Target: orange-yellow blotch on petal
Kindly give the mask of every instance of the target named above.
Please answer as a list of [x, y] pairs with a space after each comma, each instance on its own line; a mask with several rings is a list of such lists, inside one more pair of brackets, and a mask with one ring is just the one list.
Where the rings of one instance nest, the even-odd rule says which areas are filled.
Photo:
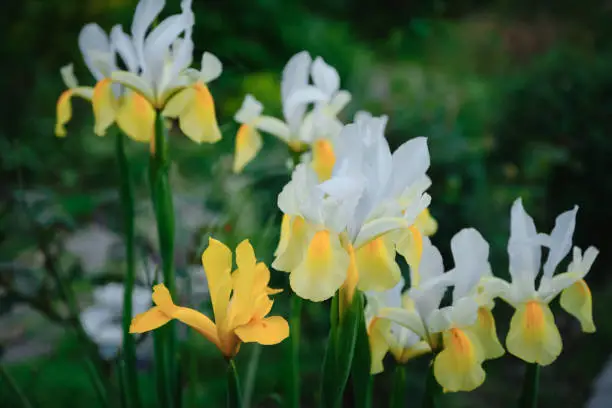
[[505, 352], [505, 351], [499, 340], [496, 330], [496, 324], [491, 310], [486, 307], [479, 307], [477, 320], [471, 329], [478, 338], [483, 348], [485, 359], [494, 359], [502, 356]]
[[543, 366], [548, 365], [555, 361], [562, 351], [562, 342], [560, 334], [555, 324], [554, 317], [548, 305], [534, 300], [519, 305], [511, 319], [509, 332], [506, 341], [507, 350], [514, 355], [529, 363], [537, 363]]
[[305, 255], [299, 265], [290, 274], [290, 284], [292, 289], [300, 297], [314, 301], [322, 301], [332, 297], [345, 281], [350, 260], [346, 250], [342, 247], [338, 234], [333, 234], [326, 230], [317, 231], [308, 244]]
[[148, 100], [141, 95], [135, 92], [131, 92], [123, 97], [117, 112], [116, 121], [121, 130], [129, 137], [138, 142], [150, 142], [154, 140], [154, 130], [156, 114], [154, 109]]
[[182, 90], [172, 97], [166, 105], [162, 113], [165, 117], [178, 118], [179, 122], [179, 127], [184, 134], [197, 143], [207, 142], [208, 143], [215, 143], [221, 139], [221, 133], [217, 123], [214, 100], [207, 86], [201, 82], [196, 82], [193, 86]]
[[399, 267], [395, 261], [395, 251], [394, 244], [389, 235], [384, 235], [373, 239], [356, 250], [356, 255], [357, 269], [359, 272], [359, 279], [358, 288], [363, 291], [373, 290], [378, 292], [388, 290], [394, 287], [399, 281], [401, 277], [401, 272]]
[[234, 173], [240, 173], [248, 163], [252, 161], [253, 159], [262, 148], [262, 138], [259, 132], [254, 127], [244, 124], [240, 126], [236, 136], [236, 138], [233, 167]]
[[483, 383], [485, 378], [485, 373], [481, 365], [484, 359], [482, 348], [478, 340], [467, 330], [462, 330], [457, 328], [453, 328], [443, 333], [443, 338], [444, 348], [436, 357], [434, 361], [434, 375], [440, 385], [447, 391], [453, 392], [460, 391], [472, 391]]
[[308, 241], [307, 240], [307, 226], [305, 220], [299, 216], [294, 216], [284, 215], [281, 227], [281, 234], [279, 244], [275, 252], [275, 259], [272, 264], [272, 267], [277, 270], [287, 272], [292, 272], [302, 261]]
[[581, 325], [583, 332], [590, 333], [594, 333], [596, 330], [593, 320], [592, 309], [592, 298], [590, 289], [584, 280], [579, 280], [567, 288], [562, 291], [560, 298], [560, 304], [563, 309], [578, 319]]
[[289, 326], [286, 320], [279, 316], [274, 316], [254, 321], [236, 328], [235, 332], [242, 342], [255, 342], [264, 345], [272, 345], [280, 343], [289, 336]]
[[65, 124], [69, 122], [72, 116], [72, 109], [71, 98], [73, 94], [73, 90], [69, 89], [62, 93], [58, 99], [56, 110], [56, 114], [55, 135], [58, 137], [65, 137], [66, 133]]
[[396, 249], [399, 254], [403, 256], [410, 267], [410, 278], [411, 286], [415, 287], [420, 284], [420, 279], [419, 268], [423, 251], [423, 234], [414, 224], [402, 232], [396, 243]]
[[130, 333], [142, 333], [154, 330], [162, 326], [172, 319], [171, 317], [163, 313], [159, 307], [154, 307], [149, 310], [145, 312], [139, 314], [134, 317], [131, 323], [129, 330]]
[[314, 142], [312, 148], [312, 166], [318, 177], [320, 182], [326, 181], [331, 178], [332, 172], [336, 159], [331, 141], [325, 139], [321, 139]]
[[117, 114], [118, 102], [112, 88], [112, 82], [110, 78], [105, 78], [98, 82], [94, 88], [93, 93], [92, 103], [94, 115], [94, 133], [99, 136], [103, 136], [108, 128], [115, 120]]
[[425, 208], [417, 217], [415, 221], [415, 226], [421, 231], [423, 235], [427, 236], [431, 236], [435, 234], [438, 228], [438, 224], [436, 220], [432, 217], [428, 208]]

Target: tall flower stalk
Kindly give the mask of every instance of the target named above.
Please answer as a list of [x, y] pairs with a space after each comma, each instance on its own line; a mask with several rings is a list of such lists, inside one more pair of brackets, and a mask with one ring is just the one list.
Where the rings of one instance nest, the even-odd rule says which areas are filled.
[[124, 141], [125, 137], [121, 132], [117, 131], [116, 136], [116, 152], [120, 176], [120, 191], [124, 229], [126, 266], [126, 275], [124, 283], [123, 314], [122, 318], [123, 336], [123, 356], [125, 360], [125, 371], [123, 375], [126, 380], [125, 391], [128, 403], [131, 408], [140, 408], [141, 404], [138, 383], [138, 375], [136, 367], [136, 346], [133, 336], [128, 332], [133, 313], [133, 293], [135, 281], [135, 265], [134, 242], [135, 234], [134, 221], [135, 217], [133, 184], [131, 178], [129, 164], [126, 154]]

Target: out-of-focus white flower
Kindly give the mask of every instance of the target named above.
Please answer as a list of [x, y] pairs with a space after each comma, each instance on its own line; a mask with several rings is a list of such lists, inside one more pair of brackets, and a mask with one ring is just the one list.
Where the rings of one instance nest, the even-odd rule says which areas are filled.
[[[98, 346], [101, 352], [105, 358], [110, 358], [114, 356], [121, 347], [123, 336], [122, 323], [123, 303], [124, 285], [120, 283], [110, 283], [104, 286], [96, 288], [93, 293], [93, 304], [82, 311], [80, 317], [81, 322], [85, 331], [88, 335]], [[141, 287], [135, 287], [133, 293], [133, 307], [132, 311], [134, 316], [147, 310], [151, 304], [150, 291]]]

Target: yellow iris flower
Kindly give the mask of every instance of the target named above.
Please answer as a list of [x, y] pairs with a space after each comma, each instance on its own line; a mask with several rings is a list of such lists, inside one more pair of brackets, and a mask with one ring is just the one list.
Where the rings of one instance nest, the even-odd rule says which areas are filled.
[[134, 318], [130, 328], [130, 333], [140, 333], [153, 330], [165, 324], [172, 319], [176, 319], [190, 326], [215, 345], [225, 357], [230, 358], [236, 355], [242, 342], [255, 342], [265, 345], [278, 344], [289, 336], [289, 328], [286, 320], [279, 316], [269, 316], [273, 303], [269, 296], [281, 291], [269, 288], [270, 272], [264, 263], [257, 263], [253, 249], [248, 240], [241, 242], [236, 249], [236, 259], [237, 269], [232, 273], [232, 251], [222, 243], [211, 238], [208, 247], [202, 255], [202, 261], [208, 282], [214, 316], [214, 322], [207, 316], [195, 310], [175, 305], [163, 283], [154, 287], [153, 297], [154, 307]]
[[[577, 207], [558, 216], [551, 234], [538, 234], [533, 220], [527, 213], [523, 207], [521, 199], [517, 199], [511, 209], [511, 231], [508, 247], [510, 263], [511, 284], [495, 277], [484, 284], [494, 288], [501, 298], [516, 309], [511, 321], [506, 343], [509, 352], [529, 363], [536, 363], [543, 366], [553, 363], [562, 351], [562, 340], [549, 304], [561, 292], [561, 306], [572, 315], [578, 318], [584, 332], [595, 332], [592, 316], [592, 301], [590, 291], [583, 278], [587, 274], [599, 251], [592, 247], [586, 251], [583, 258], [580, 250], [575, 247], [573, 262], [569, 265], [568, 272], [554, 275], [555, 270], [571, 249]], [[540, 262], [542, 245], [549, 249], [547, 260], [542, 268]], [[536, 281], [541, 268], [542, 270], [539, 286], [536, 290]]]
[[[303, 152], [310, 147], [312, 154], [312, 166], [321, 181], [329, 180], [335, 161], [333, 142], [342, 129], [342, 124], [337, 118], [338, 114], [349, 102], [351, 98], [349, 92], [339, 89], [340, 81], [337, 71], [318, 57], [313, 61], [305, 50], [291, 57], [283, 70], [281, 86], [281, 96], [284, 120], [262, 114], [263, 105], [251, 95], [246, 95], [242, 105], [235, 115], [235, 121], [241, 124], [236, 136], [233, 171], [239, 173], [256, 156], [262, 146], [262, 139], [259, 131], [263, 131], [277, 137], [296, 152]], [[308, 104], [314, 104], [313, 110], [306, 112]], [[311, 76], [313, 83], [308, 83]]]

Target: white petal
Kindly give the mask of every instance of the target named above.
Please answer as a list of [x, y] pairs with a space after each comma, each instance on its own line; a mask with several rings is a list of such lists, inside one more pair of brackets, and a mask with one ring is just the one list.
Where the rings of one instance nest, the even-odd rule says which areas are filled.
[[576, 282], [582, 278], [579, 274], [574, 273], [570, 272], [566, 272], [557, 275], [545, 281], [542, 281], [538, 290], [538, 293], [545, 302], [549, 302], [553, 299], [562, 291]]
[[276, 118], [268, 116], [260, 116], [255, 123], [256, 128], [277, 137], [286, 142], [290, 139], [290, 132], [288, 126], [282, 121]]
[[326, 95], [318, 89], [312, 86], [305, 86], [301, 88], [293, 89], [292, 91], [283, 102], [283, 113], [291, 130], [296, 132], [299, 127], [306, 105], [318, 101], [326, 100]]
[[460, 327], [464, 327], [472, 325], [476, 321], [477, 317], [478, 309], [478, 305], [474, 299], [469, 297], [465, 297], [453, 302], [451, 317], [454, 324]]
[[427, 143], [427, 138], [423, 137], [418, 137], [410, 140], [401, 145], [393, 154], [393, 179], [391, 191], [391, 196], [396, 196], [400, 194], [409, 186], [424, 175], [430, 165], [430, 158]]
[[160, 13], [164, 6], [165, 2], [164, 0], [140, 0], [135, 10], [131, 28], [132, 37], [134, 44], [137, 57], [141, 66], [144, 65], [144, 48], [145, 36], [150, 26]]
[[508, 245], [509, 261], [509, 268], [513, 281], [525, 286], [526, 291], [532, 290], [537, 275], [540, 269], [541, 249], [533, 219], [526, 212], [523, 207], [520, 197], [514, 203], [511, 210], [511, 228], [510, 237]]
[[125, 33], [120, 25], [115, 25], [111, 31], [111, 43], [113, 47], [118, 53], [125, 64], [125, 65], [129, 72], [137, 73], [138, 67], [138, 58], [134, 46], [130, 37]]
[[153, 104], [154, 102], [154, 96], [153, 89], [144, 79], [137, 75], [126, 71], [116, 71], [111, 75], [112, 80], [125, 86], [139, 93], [147, 99]]
[[60, 73], [64, 83], [66, 87], [70, 89], [79, 87], [78, 86], [78, 82], [76, 77], [74, 73], [74, 68], [73, 64], [68, 64], [60, 69]]
[[447, 330], [451, 328], [453, 324], [451, 316], [451, 307], [450, 306], [437, 310], [433, 310], [429, 317], [427, 319], [427, 330], [431, 333], [440, 333]]
[[172, 46], [172, 66], [171, 73], [168, 75], [173, 78], [177, 77], [177, 76], [191, 65], [193, 57], [193, 50], [194, 46], [193, 42], [191, 38], [184, 38], [182, 39], [177, 39]]
[[328, 106], [331, 115], [336, 116], [338, 115], [351, 100], [352, 97], [349, 91], [341, 90], [336, 93], [330, 102]]
[[99, 80], [109, 75], [114, 68], [114, 57], [111, 48], [108, 36], [100, 26], [94, 23], [91, 23], [84, 26], [80, 32], [78, 41], [80, 50], [83, 56], [85, 63], [96, 80]]
[[214, 80], [220, 76], [222, 72], [222, 64], [220, 60], [213, 54], [208, 52], [204, 52], [202, 56], [201, 65], [201, 73], [200, 78], [204, 83], [208, 83]]
[[323, 92], [330, 98], [333, 94], [339, 90], [340, 80], [338, 72], [334, 68], [327, 64], [325, 62], [321, 57], [317, 57], [313, 63], [311, 69], [311, 73], [315, 86]]
[[599, 253], [599, 251], [596, 247], [592, 246], [585, 251], [585, 252], [583, 256], [582, 264], [583, 272], [583, 277], [589, 272], [593, 264]]
[[543, 268], [544, 272], [543, 278], [550, 279], [558, 265], [569, 252], [572, 246], [572, 238], [575, 227], [575, 220], [578, 207], [577, 205], [571, 210], [563, 213], [558, 216], [555, 222], [555, 225], [548, 239], [549, 254]]
[[261, 114], [263, 110], [263, 105], [254, 97], [250, 94], [247, 94], [245, 97], [241, 106], [234, 116], [234, 120], [239, 123], [244, 124], [249, 124], [255, 121]]
[[475, 228], [466, 228], [454, 235], [451, 241], [451, 249], [455, 263], [455, 269], [456, 279], [453, 294], [454, 300], [468, 295], [476, 286], [482, 277], [491, 269], [488, 261], [489, 251], [489, 244]]
[[385, 233], [396, 229], [407, 228], [410, 226], [403, 217], [386, 217], [385, 218], [381, 218], [370, 221], [364, 224], [355, 240], [354, 247], [358, 248], [375, 238]]
[[422, 338], [426, 338], [426, 332], [421, 318], [417, 312], [396, 308], [382, 308], [379, 313], [379, 317], [390, 320], [410, 330], [411, 330]]
[[293, 92], [295, 90], [305, 87], [308, 83], [308, 78], [311, 61], [311, 57], [305, 50], [294, 55], [287, 63], [282, 73], [281, 90], [282, 103], [285, 105], [286, 101]]

